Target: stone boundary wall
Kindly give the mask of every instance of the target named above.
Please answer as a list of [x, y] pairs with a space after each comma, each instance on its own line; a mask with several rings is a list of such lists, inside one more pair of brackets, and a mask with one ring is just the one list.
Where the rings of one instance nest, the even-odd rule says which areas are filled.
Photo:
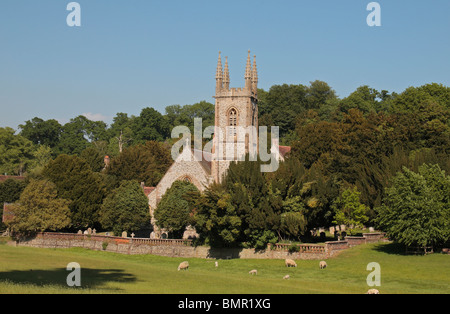
[[365, 233], [363, 237], [347, 237], [342, 241], [331, 241], [324, 244], [298, 244], [299, 251], [290, 253], [287, 249], [292, 246], [288, 244], [277, 244], [273, 246], [269, 245], [266, 250], [245, 249], [237, 248], [213, 248], [202, 246], [194, 247], [191, 240], [172, 240], [133, 238], [126, 238], [106, 236], [57, 233], [39, 233], [36, 237], [9, 243], [12, 245], [45, 248], [67, 248], [78, 247], [95, 250], [125, 254], [148, 254], [172, 257], [199, 258], [232, 259], [232, 258], [253, 259], [284, 259], [288, 258], [300, 260], [305, 260], [326, 259], [334, 256], [343, 250], [356, 245], [381, 241], [384, 241], [384, 235], [380, 233], [373, 233], [368, 236]]

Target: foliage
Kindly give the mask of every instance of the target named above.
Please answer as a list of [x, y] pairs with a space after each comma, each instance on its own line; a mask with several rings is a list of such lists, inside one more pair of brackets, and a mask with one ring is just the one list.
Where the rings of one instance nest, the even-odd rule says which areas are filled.
[[150, 217], [148, 204], [148, 200], [141, 187], [136, 181], [122, 181], [119, 187], [111, 192], [104, 200], [99, 213], [99, 220], [103, 228], [107, 230], [112, 230], [116, 236], [120, 236], [123, 231], [130, 233], [138, 231], [150, 222]]
[[441, 245], [445, 243], [450, 237], [450, 177], [436, 165], [423, 164], [419, 168], [417, 173], [405, 167], [392, 180], [392, 184], [386, 190], [386, 195], [382, 205], [377, 210], [378, 216], [376, 220], [380, 228], [387, 233], [388, 237], [395, 241], [408, 246], [416, 246], [421, 247]]
[[194, 227], [199, 234], [202, 240], [213, 247], [227, 247], [238, 246], [240, 240], [242, 240], [242, 219], [237, 211], [239, 210], [231, 201], [231, 196], [221, 185], [213, 184], [204, 191], [204, 193], [190, 196], [190, 200], [192, 204], [194, 214], [193, 219]]
[[32, 153], [34, 148], [33, 143], [21, 135], [15, 135], [15, 131], [11, 128], [7, 127], [5, 128], [0, 128], [0, 174], [21, 175], [25, 172], [28, 164], [29, 164], [33, 157]]
[[190, 193], [198, 193], [198, 189], [191, 183], [186, 181], [175, 181], [170, 188], [166, 191], [154, 212], [154, 216], [156, 220], [156, 224], [161, 228], [167, 229], [173, 238], [182, 238], [184, 232], [187, 226], [192, 225], [191, 212], [191, 205], [188, 197]]
[[147, 141], [162, 141], [170, 137], [170, 133], [169, 124], [167, 118], [153, 108], [147, 107], [142, 110], [140, 115], [134, 119], [131, 125], [131, 129], [134, 135], [133, 142], [136, 144], [140, 143], [141, 145]]
[[86, 161], [76, 156], [70, 156], [62, 154], [55, 159], [49, 162], [43, 171], [43, 176], [55, 183], [58, 191], [58, 197], [72, 201], [70, 205], [72, 225], [75, 230], [98, 226], [98, 212], [103, 201], [106, 196], [106, 191], [105, 186], [99, 174], [94, 173], [90, 168]]
[[17, 201], [20, 197], [21, 194], [25, 188], [27, 184], [26, 182], [22, 180], [18, 180], [10, 178], [10, 179], [5, 180], [4, 182], [0, 182], [0, 205], [3, 205], [3, 203], [13, 203]]
[[19, 201], [14, 206], [13, 212], [14, 214], [12, 221], [7, 223], [12, 233], [21, 235], [32, 234], [37, 232], [50, 231], [55, 231], [63, 229], [69, 226], [70, 222], [70, 214], [69, 205], [70, 201], [63, 199], [57, 197], [57, 190], [55, 184], [47, 180], [31, 180], [21, 195]]
[[162, 143], [154, 141], [149, 141], [144, 144], [140, 144], [132, 146], [123, 150], [123, 152], [116, 157], [112, 159], [109, 167], [106, 172], [109, 175], [115, 176], [119, 182], [123, 180], [135, 180], [139, 182], [145, 182], [146, 186], [156, 186], [167, 170], [172, 163], [172, 158], [169, 149]]
[[354, 228], [361, 226], [368, 221], [368, 217], [366, 215], [367, 210], [366, 206], [360, 203], [360, 192], [356, 189], [358, 188], [354, 187], [345, 189], [341, 194], [335, 201], [332, 207], [334, 209], [335, 213], [334, 219], [333, 223], [339, 225], [343, 224], [350, 227], [350, 231]]
[[94, 121], [90, 120], [84, 116], [81, 115], [72, 119], [62, 127], [61, 137], [55, 149], [58, 154], [67, 154], [71, 155], [73, 154], [78, 155], [93, 142], [106, 139], [106, 124], [102, 121]]
[[25, 124], [19, 125], [19, 127], [21, 130], [20, 135], [26, 138], [31, 141], [36, 145], [43, 145], [47, 146], [51, 148], [55, 147], [59, 142], [62, 130], [62, 127], [59, 122], [53, 119], [47, 120], [46, 121], [40, 118], [36, 117], [31, 120], [25, 121]]

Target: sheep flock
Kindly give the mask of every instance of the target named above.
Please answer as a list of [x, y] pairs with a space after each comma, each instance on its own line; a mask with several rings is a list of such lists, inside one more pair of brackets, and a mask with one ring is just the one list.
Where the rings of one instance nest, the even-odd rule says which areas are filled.
[[[294, 260], [290, 259], [285, 259], [285, 267], [289, 268], [292, 267], [297, 267], [297, 263]], [[186, 272], [189, 268], [189, 261], [185, 261], [180, 263], [177, 270], [179, 271], [182, 270], [186, 270]], [[319, 269], [324, 269], [328, 266], [326, 262], [324, 261], [320, 261], [319, 264]], [[379, 291], [376, 289], [370, 289], [365, 293], [368, 294], [379, 294]], [[255, 275], [255, 277], [258, 273], [258, 269], [253, 269], [249, 271], [250, 276], [251, 275]], [[290, 279], [290, 276], [291, 275], [287, 274], [281, 278], [283, 278], [283, 280], [287, 280]], [[214, 264], [216, 269], [219, 265], [217, 260]]]

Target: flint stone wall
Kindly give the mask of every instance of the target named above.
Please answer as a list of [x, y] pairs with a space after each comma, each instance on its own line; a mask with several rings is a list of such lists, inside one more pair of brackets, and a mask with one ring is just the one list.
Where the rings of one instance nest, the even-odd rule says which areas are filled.
[[171, 257], [202, 258], [232, 259], [236, 258], [251, 259], [284, 259], [289, 258], [299, 260], [305, 260], [326, 259], [334, 256], [343, 250], [355, 245], [371, 242], [376, 242], [384, 239], [383, 234], [373, 234], [368, 237], [347, 237], [345, 241], [333, 241], [327, 242], [323, 245], [317, 244], [299, 244], [299, 252], [290, 253], [287, 248], [291, 245], [279, 244], [273, 246], [269, 245], [267, 249], [263, 250], [232, 248], [213, 248], [202, 246], [193, 247], [191, 241], [187, 240], [138, 239], [105, 236], [53, 233], [40, 233], [36, 237], [29, 239], [25, 239], [9, 243], [10, 245], [46, 248], [66, 248], [79, 247], [94, 250], [111, 252], [123, 254], [148, 254]]

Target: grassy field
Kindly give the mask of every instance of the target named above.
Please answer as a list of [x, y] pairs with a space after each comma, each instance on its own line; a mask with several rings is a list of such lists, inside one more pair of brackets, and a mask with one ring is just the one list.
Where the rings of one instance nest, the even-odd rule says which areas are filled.
[[[450, 256], [441, 254], [422, 256], [408, 256], [398, 253], [403, 251], [390, 243], [363, 245], [344, 251], [338, 256], [327, 260], [328, 267], [321, 271], [318, 266], [319, 261], [297, 261], [298, 268], [285, 268], [283, 260], [219, 260], [219, 268], [214, 267], [215, 260], [174, 258], [147, 255], [133, 256], [79, 249], [44, 249], [9, 246], [0, 241], [0, 293], [147, 293], [170, 294], [186, 293], [193, 294], [280, 294], [344, 293], [361, 294], [368, 290], [366, 279], [370, 272], [366, 270], [367, 263], [376, 262], [381, 265], [381, 286], [376, 288], [382, 293], [430, 293], [446, 294], [450, 293]], [[69, 262], [77, 262], [81, 267], [81, 288], [71, 288], [66, 285], [66, 277], [70, 272], [65, 269]], [[187, 259], [191, 265], [188, 271], [177, 271], [178, 263]], [[247, 273], [252, 269], [258, 269], [258, 276], [252, 276]], [[287, 274], [291, 275], [289, 280], [281, 279]]]

